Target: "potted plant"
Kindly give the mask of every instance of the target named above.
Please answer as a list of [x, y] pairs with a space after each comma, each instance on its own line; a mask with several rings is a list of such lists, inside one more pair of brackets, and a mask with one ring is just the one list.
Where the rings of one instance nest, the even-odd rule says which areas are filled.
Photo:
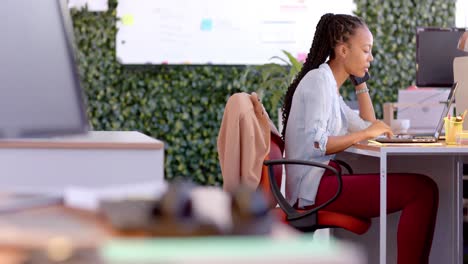
[[[261, 65], [248, 66], [245, 70], [240, 80], [241, 84], [253, 83], [247, 81], [253, 78], [258, 78], [255, 83], [257, 83], [256, 87], [245, 87], [247, 91], [255, 91], [261, 99], [272, 119], [278, 117], [279, 122], [277, 123], [281, 124], [281, 102], [290, 84], [302, 67], [302, 63], [288, 52], [284, 50], [281, 50], [286, 57], [286, 59], [276, 56], [272, 57], [270, 60], [276, 61], [281, 63], [273, 62]], [[273, 110], [278, 109], [278, 112]]]

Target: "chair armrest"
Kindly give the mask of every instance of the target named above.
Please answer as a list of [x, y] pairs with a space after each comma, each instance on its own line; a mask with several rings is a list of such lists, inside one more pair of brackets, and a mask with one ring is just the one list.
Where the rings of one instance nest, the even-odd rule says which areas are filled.
[[[319, 210], [323, 208], [333, 202], [340, 195], [342, 187], [342, 183], [341, 172], [337, 171], [334, 167], [320, 163], [312, 161], [299, 160], [283, 159], [279, 159], [275, 160], [267, 160], [263, 163], [268, 167], [268, 173], [270, 184], [271, 190], [281, 209], [285, 212], [287, 216], [287, 220], [296, 220], [314, 214]], [[282, 165], [285, 164], [289, 164], [311, 166], [323, 168], [331, 171], [337, 176], [338, 182], [338, 186], [337, 191], [333, 197], [327, 201], [320, 205], [310, 210], [303, 212], [299, 212], [296, 210], [289, 204], [281, 193], [280, 189], [274, 178], [274, 174], [273, 165]]]
[[341, 160], [335, 159], [331, 160], [335, 162], [339, 165], [345, 168], [348, 172], [348, 174], [354, 174], [354, 172], [350, 165], [347, 163]]

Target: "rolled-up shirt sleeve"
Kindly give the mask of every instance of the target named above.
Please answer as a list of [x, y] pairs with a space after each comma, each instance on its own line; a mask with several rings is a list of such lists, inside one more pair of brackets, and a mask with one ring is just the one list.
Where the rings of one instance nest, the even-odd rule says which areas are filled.
[[313, 145], [311, 148], [313, 152], [313, 156], [322, 156], [326, 155], [326, 147], [329, 134], [327, 127], [328, 120], [331, 114], [331, 101], [329, 87], [323, 77], [319, 75], [309, 75], [310, 80], [306, 80], [300, 84], [310, 85], [314, 87], [314, 89], [302, 89], [303, 94], [302, 99], [303, 99], [305, 123], [305, 133], [310, 135], [313, 140]]

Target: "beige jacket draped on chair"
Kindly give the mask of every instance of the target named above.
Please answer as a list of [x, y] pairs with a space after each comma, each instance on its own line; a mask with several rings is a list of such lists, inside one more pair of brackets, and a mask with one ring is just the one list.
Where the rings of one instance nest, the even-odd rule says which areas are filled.
[[269, 152], [270, 144], [270, 136], [271, 128], [278, 133], [264, 109], [256, 94], [238, 93], [230, 97], [226, 105], [217, 141], [218, 154], [223, 178], [223, 188], [227, 191], [232, 191], [241, 185], [247, 186], [249, 189], [256, 190], [260, 181], [263, 162]]

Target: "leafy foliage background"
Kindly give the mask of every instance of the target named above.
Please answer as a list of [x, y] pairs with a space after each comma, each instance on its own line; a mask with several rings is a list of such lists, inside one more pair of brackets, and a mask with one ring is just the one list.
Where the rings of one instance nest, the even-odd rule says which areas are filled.
[[[373, 50], [374, 60], [369, 70], [372, 75], [372, 79], [368, 83], [376, 111], [378, 116], [382, 118], [382, 107], [384, 102], [396, 102], [398, 91], [416, 83], [416, 26], [455, 27], [455, 0], [399, 0], [391, 1], [369, 0], [355, 0], [357, 7], [356, 15], [364, 19], [368, 26], [374, 37], [374, 45]], [[354, 96], [353, 93], [349, 93], [349, 97]]]
[[[222, 181], [216, 149], [216, 140], [226, 101], [231, 94], [242, 91], [254, 91], [262, 87], [265, 74], [260, 66], [254, 75], [251, 68], [224, 66], [123, 66], [116, 61], [115, 50], [116, 20], [115, 11], [118, 0], [109, 0], [109, 11], [96, 13], [80, 10], [71, 10], [78, 55], [80, 74], [87, 98], [88, 114], [93, 130], [137, 130], [164, 141], [166, 146], [165, 155], [165, 177], [170, 180], [178, 176], [186, 177], [205, 185], [220, 185]], [[415, 69], [415, 29], [416, 25], [433, 26], [454, 26], [455, 0], [419, 1], [399, 0], [393, 1], [357, 0], [357, 10], [356, 14], [364, 18], [374, 35], [374, 62], [371, 69], [373, 77], [369, 84], [377, 113], [381, 116], [381, 103], [387, 101], [395, 101], [396, 91], [414, 83]], [[274, 121], [278, 112], [270, 107], [277, 102], [278, 91], [273, 89], [263, 90], [263, 102]], [[353, 88], [348, 85], [344, 90], [344, 97], [353, 100]], [[286, 72], [283, 76], [288, 76], [290, 67], [283, 67]], [[286, 84], [278, 87], [285, 92]]]

